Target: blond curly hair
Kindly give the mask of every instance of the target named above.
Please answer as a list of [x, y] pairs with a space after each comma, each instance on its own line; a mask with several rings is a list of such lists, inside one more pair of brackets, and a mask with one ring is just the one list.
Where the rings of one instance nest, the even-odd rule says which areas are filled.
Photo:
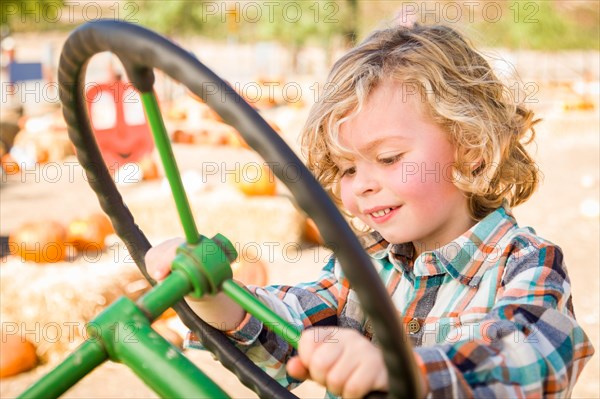
[[411, 86], [424, 99], [427, 111], [434, 121], [445, 130], [456, 150], [453, 171], [453, 183], [467, 196], [471, 215], [475, 220], [479, 220], [500, 206], [506, 200], [513, 207], [527, 200], [536, 189], [539, 179], [539, 169], [524, 147], [534, 139], [534, 113], [523, 106], [515, 103], [507, 86], [497, 78], [487, 61], [454, 29], [444, 26], [416, 26], [411, 27], [402, 26], [376, 31], [335, 63], [319, 100], [312, 108], [301, 135], [303, 152], [307, 160], [307, 165], [331, 196], [340, 204], [339, 185], [339, 171], [333, 159], [343, 151], [338, 138], [340, 124], [359, 111], [369, 95], [379, 83], [389, 79]]

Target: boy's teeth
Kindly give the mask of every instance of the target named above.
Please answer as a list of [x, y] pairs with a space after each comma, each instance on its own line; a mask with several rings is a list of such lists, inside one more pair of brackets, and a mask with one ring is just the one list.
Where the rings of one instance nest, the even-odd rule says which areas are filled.
[[387, 208], [382, 210], [381, 210], [371, 213], [372, 216], [377, 217], [381, 217], [389, 213], [393, 209], [389, 208]]

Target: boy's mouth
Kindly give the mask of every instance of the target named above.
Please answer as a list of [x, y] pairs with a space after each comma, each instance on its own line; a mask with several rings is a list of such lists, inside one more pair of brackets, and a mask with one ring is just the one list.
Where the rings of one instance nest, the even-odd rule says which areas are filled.
[[394, 211], [400, 207], [388, 207], [386, 208], [382, 208], [372, 211], [370, 211], [370, 210], [366, 212], [373, 220], [378, 221], [382, 221], [388, 217]]

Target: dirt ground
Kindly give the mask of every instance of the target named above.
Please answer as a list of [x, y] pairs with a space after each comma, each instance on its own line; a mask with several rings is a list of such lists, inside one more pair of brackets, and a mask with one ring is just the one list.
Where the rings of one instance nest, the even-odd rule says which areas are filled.
[[[533, 226], [540, 235], [560, 245], [564, 251], [572, 282], [573, 297], [577, 318], [591, 339], [596, 350], [600, 350], [600, 334], [599, 315], [600, 293], [599, 221], [598, 212], [599, 188], [599, 155], [600, 117], [597, 106], [595, 111], [564, 112], [560, 105], [560, 93], [542, 90], [539, 95], [546, 100], [537, 107], [544, 120], [538, 129], [537, 144], [532, 149], [544, 177], [540, 188], [530, 201], [514, 210], [520, 224]], [[66, 220], [77, 214], [98, 209], [96, 199], [81, 178], [55, 182], [35, 181], [32, 174], [28, 179], [17, 176], [4, 177], [0, 191], [2, 205], [0, 232], [4, 236], [24, 221], [51, 215]], [[110, 363], [100, 367], [64, 395], [70, 398], [147, 398], [156, 396], [122, 365]], [[314, 278], [321, 264], [314, 262], [314, 248], [304, 250], [301, 261], [293, 264], [270, 264], [271, 282], [290, 283]], [[248, 398], [256, 396], [238, 383], [235, 377], [213, 360], [209, 354], [199, 351], [187, 351], [190, 358], [203, 370], [223, 386], [234, 398]], [[574, 398], [600, 398], [600, 357], [596, 354], [583, 371], [573, 393]], [[48, 366], [42, 366], [30, 372], [0, 381], [0, 398], [14, 398], [27, 386], [48, 370]], [[194, 157], [181, 161], [192, 168], [196, 159], [211, 159], [218, 160], [236, 155], [230, 150], [203, 148]], [[298, 396], [308, 398], [321, 398], [324, 390], [315, 384], [307, 383], [295, 391]], [[281, 124], [285, 131], [286, 125], [282, 119]]]

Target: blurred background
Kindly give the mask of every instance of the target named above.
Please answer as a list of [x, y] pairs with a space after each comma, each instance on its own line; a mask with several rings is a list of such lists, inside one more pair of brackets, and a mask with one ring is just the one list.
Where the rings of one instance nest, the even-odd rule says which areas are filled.
[[[299, 154], [298, 135], [311, 105], [320, 97], [329, 69], [338, 57], [375, 29], [401, 24], [446, 24], [460, 30], [479, 48], [508, 86], [515, 101], [531, 107], [543, 121], [536, 128], [537, 140], [529, 147], [544, 177], [541, 186], [529, 202], [514, 209], [520, 224], [533, 226], [540, 235], [561, 246], [570, 272], [576, 315], [598, 351], [600, 347], [599, 147], [600, 2], [595, 0], [493, 1], [332, 1], [22, 1], [1, 2], [0, 217], [1, 254], [0, 269], [0, 321], [2, 325], [0, 397], [13, 397], [55, 365], [86, 337], [85, 324], [115, 299], [123, 294], [135, 299], [149, 288], [98, 205], [68, 138], [58, 96], [57, 69], [62, 45], [71, 31], [83, 23], [100, 19], [118, 19], [145, 26], [170, 38], [216, 72], [250, 103]], [[223, 233], [233, 241], [241, 256], [234, 266], [235, 276], [248, 284], [293, 283], [313, 280], [329, 254], [311, 220], [297, 207], [286, 188], [269, 173], [264, 161], [247, 146], [239, 133], [197, 97], [163, 74], [157, 71], [156, 93], [198, 226], [203, 235]], [[107, 52], [94, 56], [87, 69], [89, 113], [105, 161], [133, 215], [153, 245], [183, 233], [137, 94], [128, 83], [118, 59]], [[68, 392], [66, 397], [155, 397], [129, 370], [117, 364], [105, 364]], [[187, 351], [188, 355], [234, 397], [252, 397], [252, 393], [203, 351]], [[596, 354], [582, 373], [572, 397], [600, 398], [600, 362]], [[171, 311], [153, 326], [178, 347], [187, 330]], [[300, 397], [322, 397], [323, 388], [308, 382], [295, 391]]]

